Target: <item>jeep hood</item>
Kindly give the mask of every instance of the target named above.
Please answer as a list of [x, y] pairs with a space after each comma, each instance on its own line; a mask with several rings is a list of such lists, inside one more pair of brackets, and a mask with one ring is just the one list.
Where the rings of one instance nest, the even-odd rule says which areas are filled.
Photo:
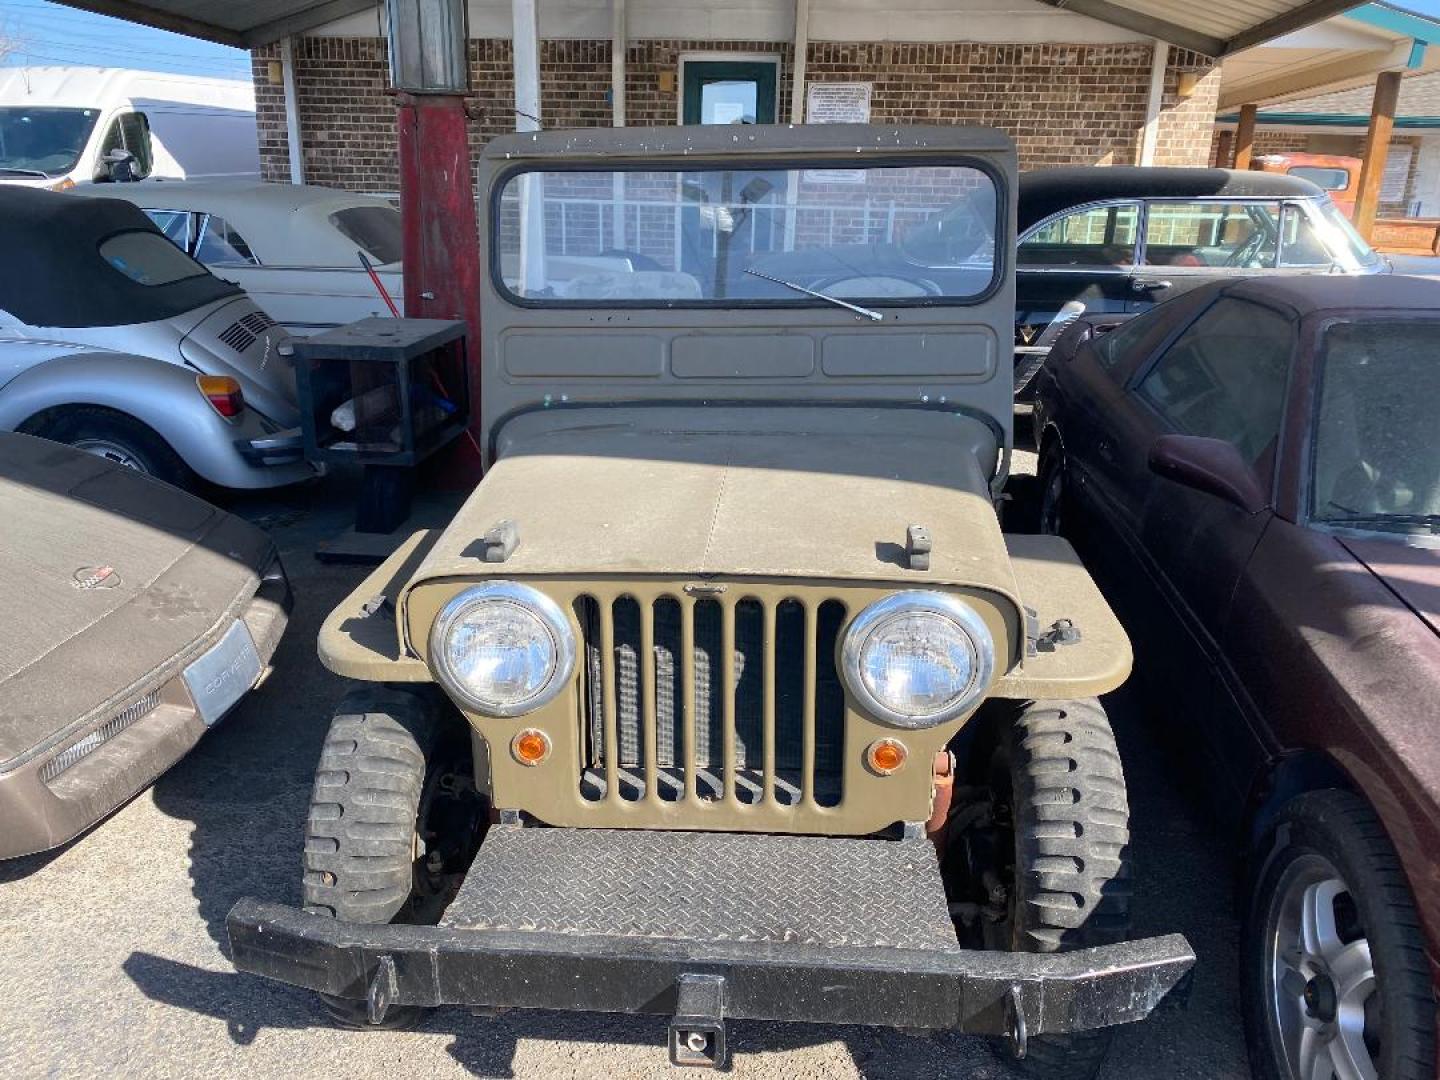
[[[1016, 587], [988, 488], [998, 455], [996, 435], [984, 421], [957, 412], [902, 407], [705, 406], [564, 407], [525, 414], [506, 423], [498, 434], [496, 462], [419, 568], [413, 582], [458, 577], [548, 575], [741, 576], [900, 581], [908, 585], [963, 584], [991, 588], [1013, 598]], [[483, 562], [481, 536], [505, 519], [517, 526], [520, 544], [504, 564]], [[911, 523], [926, 526], [934, 544], [929, 571], [910, 570], [905, 555], [906, 530]]]

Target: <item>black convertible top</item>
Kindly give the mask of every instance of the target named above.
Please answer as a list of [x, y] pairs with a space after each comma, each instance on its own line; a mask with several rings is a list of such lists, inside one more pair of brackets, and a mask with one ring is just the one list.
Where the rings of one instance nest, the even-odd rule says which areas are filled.
[[116, 269], [100, 254], [99, 247], [108, 238], [126, 232], [151, 232], [169, 244], [143, 211], [130, 202], [0, 185], [0, 236], [4, 236], [4, 258], [0, 260], [0, 308], [29, 325], [39, 327], [76, 327], [138, 324], [170, 318], [217, 299], [238, 294], [242, 290], [205, 272], [164, 285], [144, 285]]
[[1119, 198], [1193, 198], [1219, 196], [1246, 198], [1312, 198], [1324, 194], [1320, 187], [1300, 177], [1259, 171], [1192, 168], [1093, 166], [1034, 170], [1020, 175], [1018, 199], [1018, 230], [1022, 235], [1029, 227], [1063, 210], [1091, 202]]

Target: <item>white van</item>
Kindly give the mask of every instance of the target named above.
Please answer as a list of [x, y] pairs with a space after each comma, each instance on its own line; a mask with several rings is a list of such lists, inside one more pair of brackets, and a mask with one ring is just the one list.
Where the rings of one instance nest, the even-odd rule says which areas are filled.
[[81, 67], [0, 67], [0, 182], [61, 189], [81, 184], [153, 177], [159, 179], [213, 178], [258, 179], [259, 171], [253, 85], [249, 81], [179, 75], [122, 69]]

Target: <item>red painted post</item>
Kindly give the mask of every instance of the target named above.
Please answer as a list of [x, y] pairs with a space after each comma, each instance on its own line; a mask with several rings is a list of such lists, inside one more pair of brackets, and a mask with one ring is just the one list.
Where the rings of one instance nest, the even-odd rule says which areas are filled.
[[[397, 117], [403, 247], [405, 314], [412, 317], [461, 319], [468, 323], [467, 353], [472, 434], [480, 439], [481, 369], [479, 289], [481, 266], [465, 98], [451, 94], [411, 94], [397, 93]], [[480, 458], [471, 439], [460, 439], [446, 471], [458, 481], [472, 482], [480, 476]]]

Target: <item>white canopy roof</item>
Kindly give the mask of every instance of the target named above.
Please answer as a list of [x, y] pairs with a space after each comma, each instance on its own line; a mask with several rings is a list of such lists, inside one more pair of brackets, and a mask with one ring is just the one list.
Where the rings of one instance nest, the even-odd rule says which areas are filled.
[[[1203, 4], [1188, 0], [1042, 0], [1045, 4], [1212, 56], [1222, 56], [1290, 32], [1354, 6], [1356, 0], [1208, 0]], [[58, 0], [66, 5], [239, 47], [266, 45], [290, 34], [302, 33], [353, 14], [376, 9], [376, 0], [196, 0]], [[489, 0], [499, 6], [508, 6], [505, 0]], [[966, 0], [955, 0], [956, 6], [963, 8]]]

